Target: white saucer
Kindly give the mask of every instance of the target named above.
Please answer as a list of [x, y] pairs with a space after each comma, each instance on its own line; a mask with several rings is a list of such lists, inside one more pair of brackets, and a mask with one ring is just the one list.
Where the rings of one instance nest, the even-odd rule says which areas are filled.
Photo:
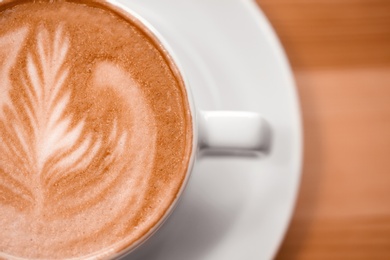
[[265, 17], [260, 11], [255, 3], [249, 0], [134, 0], [130, 1], [122, 0], [120, 2], [134, 9], [156, 27], [174, 50], [185, 70], [192, 86], [195, 102], [199, 109], [244, 110], [261, 112], [273, 127], [273, 142], [271, 154], [263, 158], [208, 158], [197, 163], [182, 201], [164, 226], [146, 245], [135, 252], [128, 260], [200, 260], [272, 259], [276, 253], [286, 230], [292, 213], [300, 179], [302, 152], [301, 126], [298, 102], [291, 72], [282, 49]]

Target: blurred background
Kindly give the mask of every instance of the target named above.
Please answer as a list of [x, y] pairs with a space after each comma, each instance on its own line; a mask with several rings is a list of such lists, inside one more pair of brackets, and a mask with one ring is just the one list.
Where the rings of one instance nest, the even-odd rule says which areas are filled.
[[277, 259], [390, 259], [390, 0], [256, 0], [276, 31], [286, 51], [294, 72], [300, 98], [304, 127], [304, 160], [302, 182], [296, 209], [284, 242], [279, 251]]

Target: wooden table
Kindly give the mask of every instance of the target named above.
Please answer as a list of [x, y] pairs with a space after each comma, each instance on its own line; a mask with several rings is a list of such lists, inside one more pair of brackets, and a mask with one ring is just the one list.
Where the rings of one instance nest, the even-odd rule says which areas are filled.
[[296, 79], [300, 98], [304, 124], [304, 158], [302, 183], [295, 212], [284, 242], [276, 259], [390, 259], [390, 0], [257, 0], [281, 39], [291, 63]]

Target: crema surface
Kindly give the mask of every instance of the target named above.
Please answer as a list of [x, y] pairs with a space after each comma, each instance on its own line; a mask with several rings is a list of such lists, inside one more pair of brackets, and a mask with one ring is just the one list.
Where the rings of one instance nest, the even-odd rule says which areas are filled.
[[0, 5], [0, 218], [0, 259], [65, 259], [104, 258], [132, 244], [150, 230], [166, 212], [175, 198], [185, 178], [192, 148], [192, 123], [185, 88], [175, 66], [159, 44], [137, 21], [101, 1], [3, 1]]

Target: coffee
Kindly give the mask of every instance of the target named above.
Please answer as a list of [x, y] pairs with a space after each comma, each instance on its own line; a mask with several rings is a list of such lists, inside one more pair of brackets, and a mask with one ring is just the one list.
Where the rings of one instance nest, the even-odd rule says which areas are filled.
[[171, 59], [155, 38], [137, 20], [104, 1], [78, 0], [22, 1], [3, 1], [0, 5], [0, 228], [0, 258], [13, 259], [105, 258], [135, 243], [160, 221], [175, 199], [185, 178], [192, 150], [192, 121], [185, 88], [182, 79]]

